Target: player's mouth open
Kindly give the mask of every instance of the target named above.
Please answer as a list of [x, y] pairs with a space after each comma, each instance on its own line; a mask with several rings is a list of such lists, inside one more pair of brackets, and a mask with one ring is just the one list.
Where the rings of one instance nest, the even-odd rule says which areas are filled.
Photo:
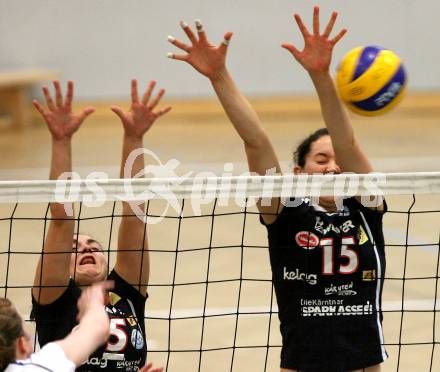
[[90, 256], [86, 256], [84, 257], [80, 260], [79, 265], [94, 264], [97, 262], [95, 261], [94, 257]]

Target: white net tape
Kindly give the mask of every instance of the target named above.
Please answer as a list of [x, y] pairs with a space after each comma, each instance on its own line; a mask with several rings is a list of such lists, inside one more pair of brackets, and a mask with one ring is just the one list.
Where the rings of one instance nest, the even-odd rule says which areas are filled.
[[320, 175], [248, 176], [216, 177], [170, 178], [118, 179], [80, 179], [49, 181], [34, 180], [30, 181], [0, 181], [0, 203], [29, 202], [57, 202], [94, 201], [142, 200], [159, 199], [218, 198], [235, 196], [246, 197], [312, 197], [330, 195], [339, 197], [383, 195], [440, 194], [440, 172], [421, 172], [419, 173], [382, 173], [360, 174]]

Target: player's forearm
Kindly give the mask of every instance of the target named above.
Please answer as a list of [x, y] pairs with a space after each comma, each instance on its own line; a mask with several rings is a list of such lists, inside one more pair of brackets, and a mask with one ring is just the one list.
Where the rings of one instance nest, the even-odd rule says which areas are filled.
[[[72, 238], [74, 234], [74, 219], [72, 218], [58, 216], [61, 220], [52, 220], [49, 226], [43, 248], [43, 253], [40, 257], [35, 271], [33, 289], [33, 294], [39, 303], [44, 304], [49, 303], [55, 299], [59, 294], [63, 292], [69, 280], [69, 267], [72, 249]], [[51, 211], [53, 219], [57, 217]]]
[[[71, 139], [58, 140], [52, 139], [52, 146], [51, 165], [50, 172], [49, 176], [50, 180], [58, 180], [63, 173], [72, 171], [71, 143]], [[68, 220], [58, 220], [52, 221], [55, 223], [67, 223], [69, 220], [68, 217], [73, 217], [67, 215], [65, 205], [57, 203], [51, 203], [50, 206], [51, 214], [52, 218], [67, 218]], [[73, 219], [69, 223], [73, 225]]]
[[353, 128], [348, 114], [339, 97], [334, 83], [329, 73], [318, 73], [310, 75], [317, 91], [320, 102], [323, 119], [330, 134], [338, 162], [344, 172], [370, 173], [373, 169], [355, 137]]
[[348, 115], [339, 98], [332, 78], [329, 73], [317, 73], [310, 75], [316, 89], [320, 102], [323, 118], [328, 129], [332, 137], [333, 144], [337, 146], [349, 146], [353, 144], [354, 138], [353, 128], [352, 127]]
[[[118, 240], [118, 251], [136, 249], [140, 251], [132, 253], [132, 255], [138, 256], [141, 249], [147, 249], [145, 225], [142, 219], [136, 215], [140, 213], [143, 215], [145, 208], [144, 203], [139, 204], [135, 202], [136, 211], [133, 209], [128, 202], [123, 202], [123, 216], [119, 227]], [[144, 170], [145, 165], [143, 152], [132, 159], [129, 158], [133, 151], [143, 148], [143, 140], [141, 136], [135, 138], [124, 135], [120, 177], [123, 178], [133, 177]], [[125, 259], [119, 260], [118, 254], [118, 262], [127, 261], [127, 255], [124, 254]]]
[[86, 361], [89, 356], [100, 346], [106, 342], [109, 336], [109, 322], [108, 317], [103, 307], [101, 309], [97, 309], [94, 311], [89, 311], [81, 320], [79, 324], [67, 337], [57, 343], [63, 348], [67, 358], [73, 362], [77, 366], [79, 366]]
[[246, 145], [255, 148], [262, 147], [267, 137], [265, 132], [261, 125], [257, 114], [248, 101], [241, 93], [235, 84], [228, 71], [226, 69], [222, 71], [222, 73], [217, 75], [216, 78], [211, 80], [212, 85], [229, 119]]
[[[74, 210], [72, 204], [68, 205], [57, 203], [50, 203], [51, 219], [44, 243], [43, 253], [40, 258], [35, 273], [34, 280], [33, 295], [40, 304], [46, 304], [54, 301], [64, 291], [63, 287], [67, 285], [69, 278], [69, 265], [72, 248], [72, 238], [74, 234], [74, 229], [75, 223], [73, 215], [66, 213]], [[71, 144], [70, 140], [58, 140], [52, 139], [52, 156], [50, 172], [50, 180], [56, 180], [65, 172], [71, 172], [72, 167], [71, 162]]]
[[52, 153], [50, 175], [50, 180], [56, 180], [65, 172], [71, 172], [72, 168], [71, 149], [71, 139], [59, 140], [52, 139]]
[[[75, 219], [73, 215], [67, 212], [73, 211], [73, 204], [50, 203], [51, 220], [44, 243], [43, 252], [40, 258], [35, 272], [33, 294], [39, 303], [44, 304], [49, 303], [56, 299], [63, 290], [62, 287], [67, 285], [69, 278], [69, 265], [72, 248], [72, 238], [74, 234]], [[71, 157], [71, 143], [70, 139], [60, 140], [52, 139], [52, 155], [50, 173], [50, 180], [56, 180], [65, 172], [71, 172], [72, 168]]]
[[[118, 232], [118, 249], [115, 267], [116, 272], [139, 291], [145, 292], [141, 285], [148, 284], [149, 266], [149, 261], [146, 231], [146, 227], [142, 219], [137, 215], [141, 214], [143, 216], [145, 208], [144, 203], [134, 202], [133, 207], [127, 202], [122, 202], [122, 211], [123, 215]], [[143, 141], [142, 137], [131, 137], [124, 134], [120, 176], [122, 178], [132, 178], [144, 170], [145, 164], [143, 152], [134, 157], [133, 151], [143, 148]]]
[[[130, 155], [136, 150], [143, 148], [143, 137], [131, 137], [124, 134], [123, 142], [122, 157], [121, 161], [120, 174], [120, 178], [133, 178], [139, 173], [143, 171], [145, 166], [144, 157], [143, 153], [139, 154], [134, 158], [129, 160]], [[123, 202], [123, 209], [124, 215], [133, 214], [134, 213], [128, 203]], [[144, 204], [138, 206], [144, 211]], [[133, 220], [133, 222], [139, 222], [134, 220]]]

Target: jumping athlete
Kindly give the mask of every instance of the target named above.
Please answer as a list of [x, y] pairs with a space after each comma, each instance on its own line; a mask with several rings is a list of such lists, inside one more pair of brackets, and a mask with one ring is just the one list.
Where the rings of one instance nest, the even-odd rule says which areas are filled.
[[[258, 205], [261, 220], [268, 230], [270, 260], [279, 310], [280, 328], [282, 337], [281, 372], [315, 372], [380, 371], [380, 365], [387, 357], [383, 344], [381, 298], [385, 266], [384, 243], [382, 229], [382, 216], [386, 209], [384, 202], [375, 197], [376, 203], [365, 207], [357, 197], [344, 200], [341, 208], [338, 200], [333, 197], [320, 197], [317, 203], [303, 198], [300, 203], [274, 198], [266, 205], [259, 201]], [[294, 16], [306, 43], [302, 52], [290, 44], [282, 44], [307, 71], [317, 91], [326, 128], [317, 131], [302, 142], [295, 154], [294, 174], [337, 173], [343, 172], [368, 173], [373, 170], [354, 134], [349, 118], [337, 94], [329, 69], [334, 46], [346, 33], [345, 28], [334, 37], [330, 38], [337, 16], [335, 11], [323, 33], [320, 33], [319, 8], [314, 7], [313, 32], [308, 31], [299, 15]], [[226, 56], [232, 33], [226, 33], [221, 44], [217, 46], [209, 43], [201, 22], [196, 21], [197, 36], [184, 21], [180, 24], [191, 42], [187, 44], [170, 36], [168, 40], [186, 54], [169, 54], [170, 58], [185, 61], [209, 79], [226, 113], [243, 141], [250, 171], [263, 175], [269, 170], [281, 171], [278, 159], [256, 113], [236, 86], [225, 65]]]
[[[36, 271], [32, 293], [33, 309], [40, 345], [65, 337], [76, 325], [76, 303], [81, 293], [81, 288], [106, 278], [111, 279], [114, 283], [114, 288], [109, 295], [111, 300], [106, 309], [110, 319], [110, 336], [107, 344], [95, 352], [78, 370], [86, 372], [109, 370], [136, 371], [145, 363], [147, 353], [144, 314], [149, 276], [149, 256], [145, 225], [137, 216], [139, 210], [134, 212], [128, 202], [123, 202], [122, 211], [123, 216], [119, 227], [117, 256], [114, 268], [108, 274], [108, 262], [100, 243], [93, 237], [75, 232], [75, 218], [73, 214], [73, 205], [50, 203], [51, 219], [40, 260]], [[66, 98], [63, 100], [60, 83], [55, 80], [55, 102], [52, 98], [47, 87], [43, 87], [47, 109], [35, 100], [34, 105], [43, 117], [52, 135], [52, 158], [50, 179], [56, 180], [66, 172], [71, 172], [71, 138], [87, 116], [95, 110], [89, 106], [79, 114], [72, 113], [73, 89], [73, 82], [68, 82]], [[143, 136], [158, 118], [169, 111], [170, 107], [154, 111], [165, 92], [162, 88], [153, 99], [151, 96], [156, 83], [152, 80], [142, 98], [138, 97], [137, 80], [131, 82], [131, 109], [126, 112], [116, 106], [111, 107], [121, 120], [124, 130], [121, 170], [121, 178], [128, 176], [133, 177], [144, 169], [144, 155], [136, 157], [128, 175], [124, 174], [125, 163], [132, 151], [143, 147]], [[138, 206], [143, 213], [144, 205]]]

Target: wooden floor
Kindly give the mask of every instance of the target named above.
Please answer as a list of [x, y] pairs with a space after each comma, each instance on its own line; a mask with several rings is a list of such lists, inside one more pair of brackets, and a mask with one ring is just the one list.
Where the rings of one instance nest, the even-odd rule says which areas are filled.
[[[168, 371], [195, 372], [201, 363], [201, 371], [224, 372], [231, 370], [233, 342], [238, 347], [234, 353], [232, 371], [279, 371], [280, 338], [277, 317], [268, 315], [271, 305], [270, 270], [267, 249], [259, 247], [267, 245], [265, 229], [258, 223], [257, 215], [240, 213], [226, 216], [221, 214], [241, 211], [235, 206], [216, 206], [214, 212], [219, 215], [212, 222], [213, 202], [201, 207], [205, 216], [192, 219], [189, 202], [184, 211], [185, 219], [168, 218], [158, 224], [149, 226], [152, 265], [150, 295], [147, 305], [147, 328], [151, 360], [160, 365], [167, 364], [167, 349], [174, 350], [169, 360]], [[384, 292], [385, 340], [390, 358], [383, 366], [383, 371], [419, 372], [426, 371], [440, 371], [440, 335], [438, 273], [438, 245], [440, 229], [440, 213], [411, 214], [393, 212], [406, 212], [412, 203], [412, 197], [393, 197], [388, 199], [391, 212], [385, 217], [385, 230], [387, 245], [387, 279]], [[176, 158], [180, 163], [177, 174], [209, 172], [221, 175], [227, 162], [234, 163], [234, 174], [240, 174], [246, 170], [243, 146], [225, 117], [215, 108], [199, 114], [186, 111], [179, 105], [165, 118], [156, 124], [145, 137], [145, 147], [154, 152], [163, 163]], [[403, 109], [379, 118], [353, 118], [356, 133], [377, 170], [387, 172], [440, 171], [440, 111], [433, 109]], [[43, 239], [44, 220], [32, 219], [44, 217], [47, 206], [40, 204], [22, 204], [14, 211], [14, 205], [0, 205], [0, 286], [4, 287], [7, 280], [8, 289], [0, 291], [15, 301], [23, 314], [29, 314], [30, 306], [29, 288]], [[47, 179], [50, 156], [50, 137], [44, 125], [38, 121], [19, 130], [0, 129], [0, 180]], [[74, 137], [74, 169], [84, 177], [92, 171], [106, 171], [110, 177], [117, 177], [120, 158], [122, 130], [116, 117], [100, 113], [89, 119]], [[261, 110], [262, 119], [286, 170], [291, 166], [291, 152], [303, 136], [324, 125], [314, 105], [306, 112], [285, 110], [281, 116], [269, 109]], [[113, 204], [109, 203], [100, 208], [89, 208], [83, 211], [82, 231], [91, 232], [107, 247], [114, 249], [118, 220], [109, 218]], [[412, 210], [440, 211], [440, 196], [418, 197]], [[163, 205], [157, 202], [151, 205], [151, 211], [162, 212]], [[430, 365], [434, 338], [436, 343], [432, 369]], [[235, 316], [240, 293], [239, 312], [252, 314]], [[204, 318], [204, 331], [202, 336], [202, 313], [212, 316]], [[437, 297], [437, 313], [432, 310]], [[173, 321], [169, 322], [171, 302]], [[409, 241], [406, 233], [409, 218]], [[239, 276], [250, 280], [238, 281]], [[225, 248], [205, 249], [210, 246]]]

